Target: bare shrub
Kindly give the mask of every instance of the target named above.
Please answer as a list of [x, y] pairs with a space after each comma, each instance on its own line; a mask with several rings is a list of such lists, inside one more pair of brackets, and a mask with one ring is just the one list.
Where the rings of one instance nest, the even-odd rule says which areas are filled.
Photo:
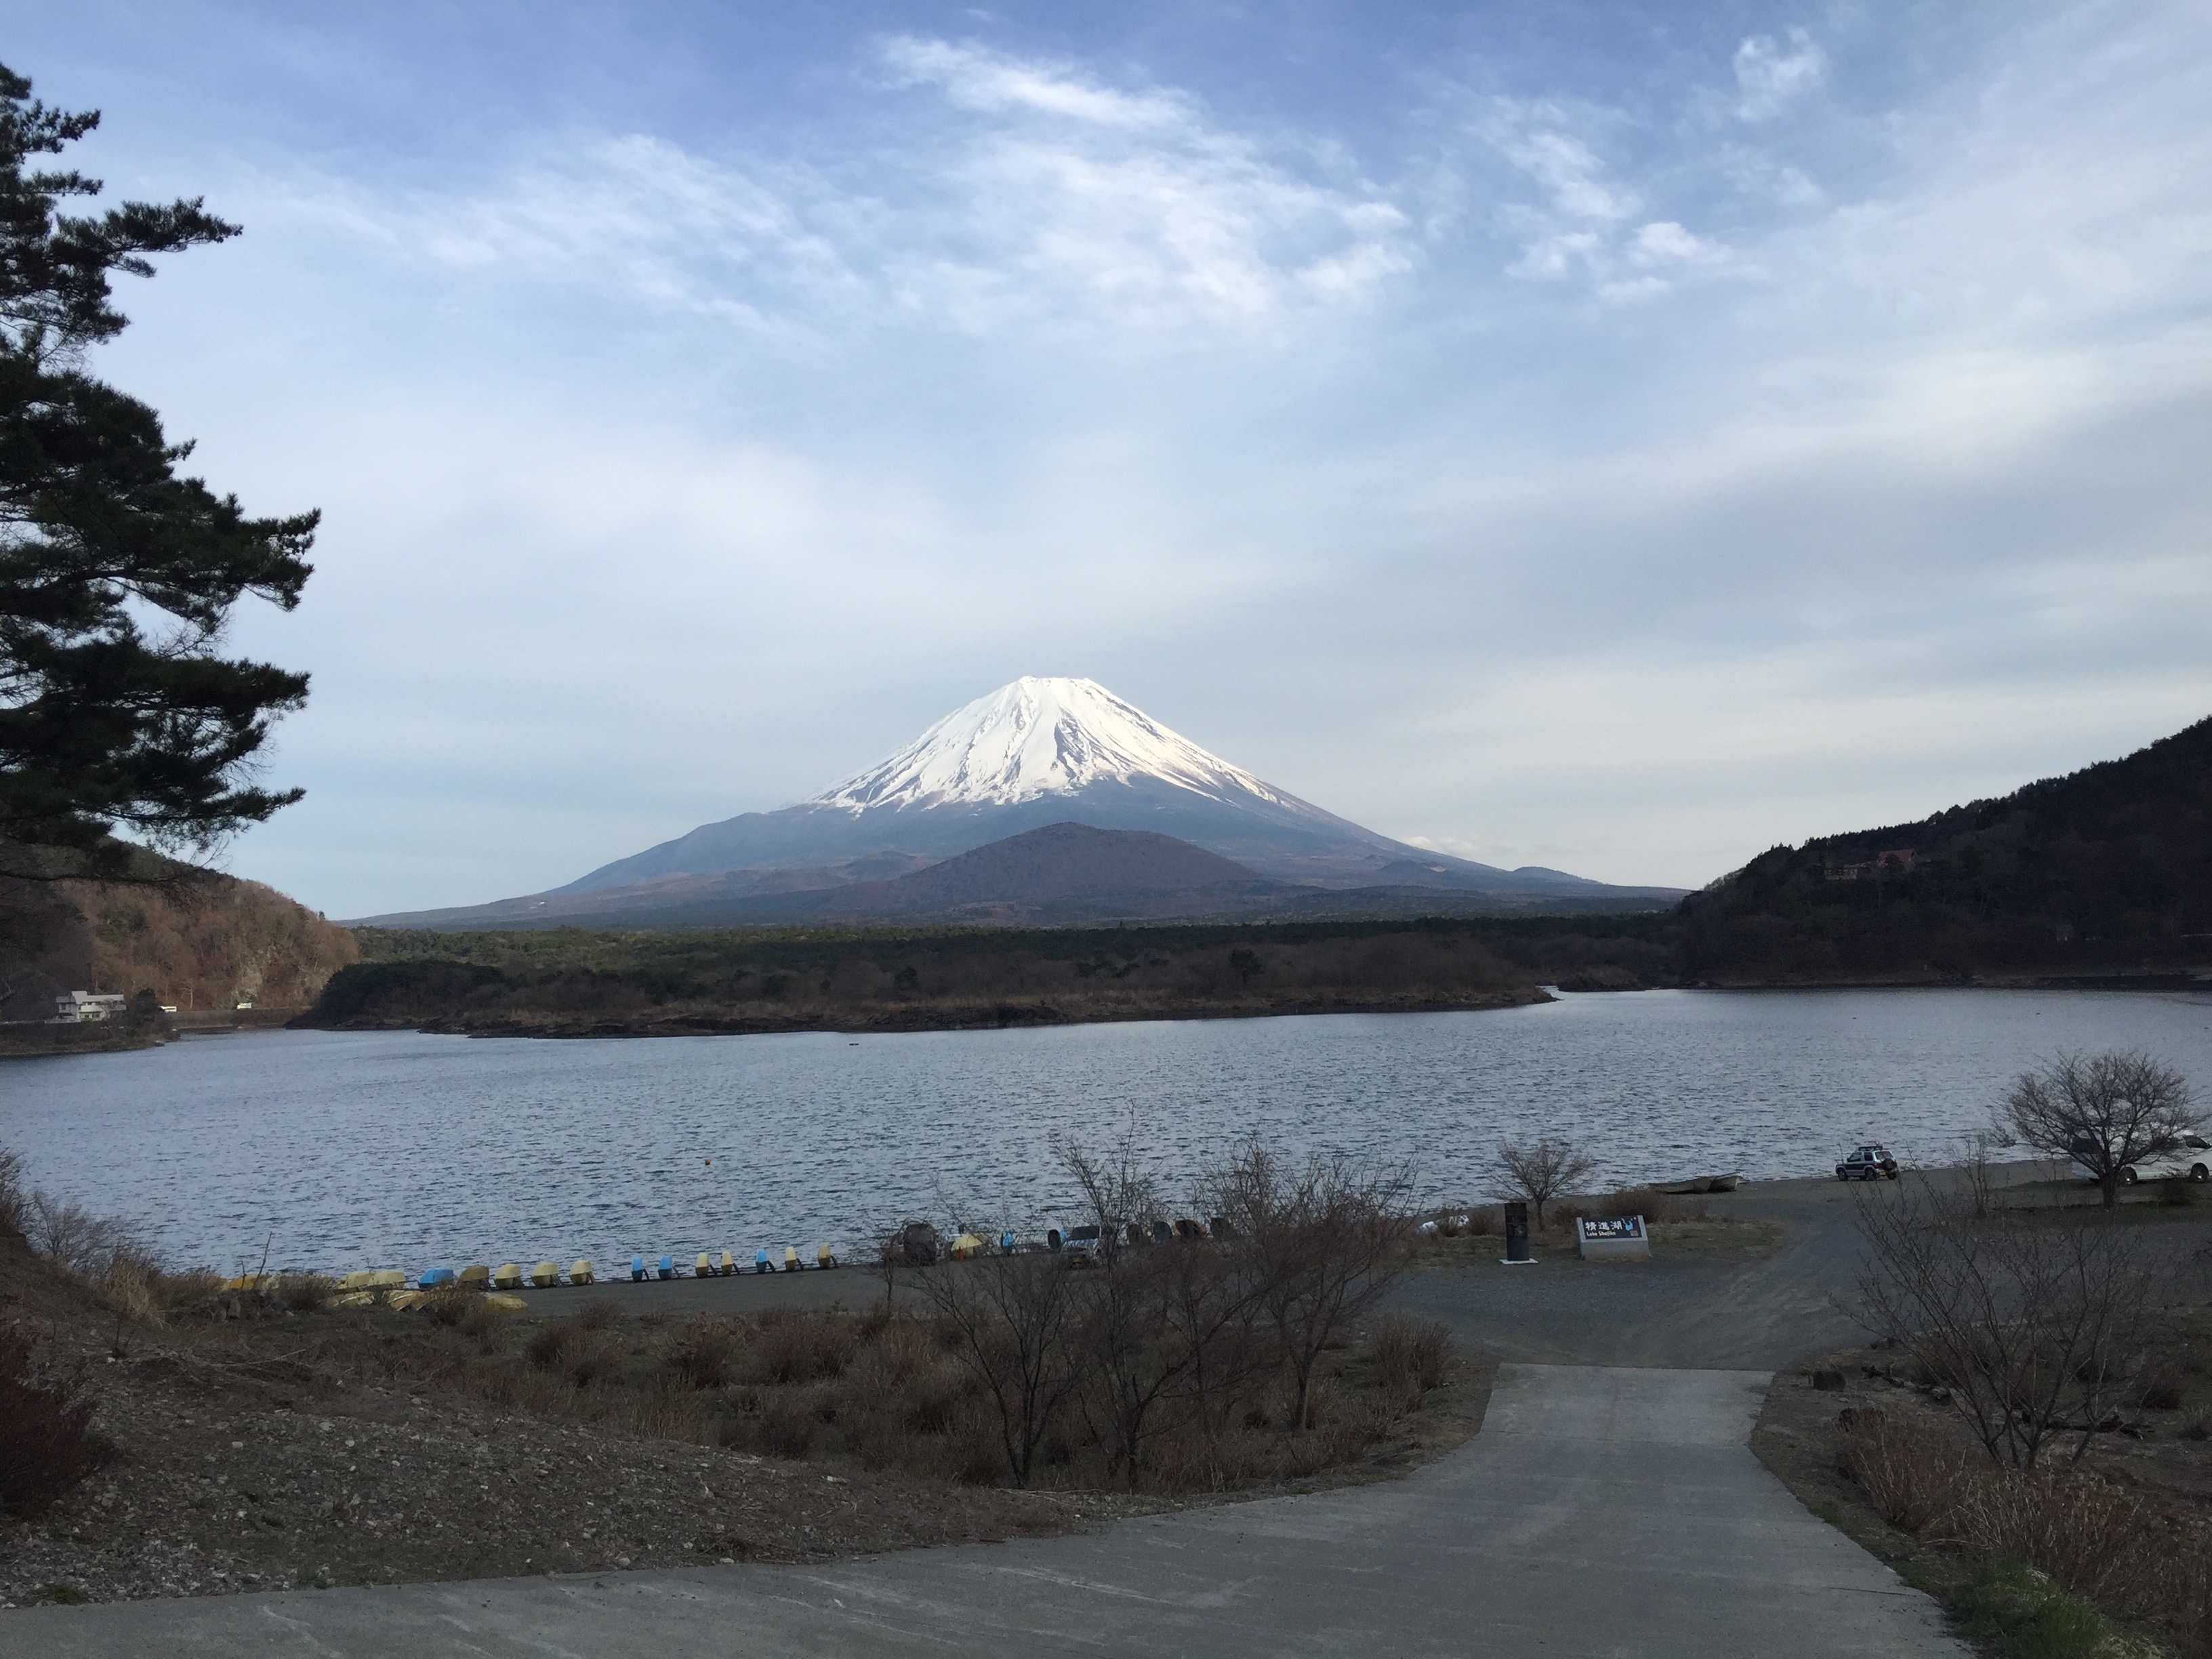
[[326, 1306], [336, 1293], [336, 1283], [326, 1276], [313, 1273], [295, 1273], [279, 1274], [272, 1292], [276, 1303], [286, 1310], [296, 1313], [316, 1311]]
[[1702, 1206], [1694, 1206], [1678, 1197], [1659, 1192], [1649, 1187], [1624, 1188], [1599, 1199], [1594, 1206], [1595, 1214], [1606, 1217], [1620, 1218], [1639, 1215], [1652, 1224], [1680, 1221], [1702, 1212]]
[[611, 1301], [598, 1300], [587, 1302], [567, 1318], [572, 1328], [580, 1331], [605, 1331], [619, 1324], [623, 1316], [618, 1307]]
[[488, 1354], [495, 1352], [504, 1346], [513, 1316], [492, 1305], [483, 1296], [468, 1297], [468, 1304], [457, 1323], [457, 1328], [476, 1341], [481, 1352]]
[[2097, 1424], [2127, 1395], [2140, 1362], [2159, 1271], [2138, 1231], [2116, 1224], [2096, 1211], [2069, 1210], [2032, 1218], [1976, 1217], [1970, 1196], [1923, 1188], [1858, 1194], [1859, 1224], [1871, 1248], [1860, 1277], [1863, 1320], [1921, 1368], [1929, 1382], [1947, 1389], [1992, 1459], [2033, 1466], [2047, 1439], [2070, 1429], [2079, 1431], [2078, 1459]]
[[960, 1269], [939, 1273], [924, 1280], [924, 1292], [933, 1311], [955, 1339], [955, 1352], [988, 1398], [994, 1410], [1006, 1470], [1018, 1486], [1028, 1486], [1039, 1448], [1084, 1379], [1083, 1355], [1076, 1342], [1093, 1292], [1054, 1255], [987, 1255]]
[[142, 1325], [159, 1326], [167, 1322], [167, 1312], [160, 1291], [161, 1276], [157, 1267], [136, 1256], [120, 1255], [112, 1261], [96, 1285], [97, 1292], [102, 1303], [123, 1318]]
[[52, 1197], [42, 1191], [33, 1191], [25, 1206], [25, 1232], [33, 1249], [72, 1271], [97, 1278], [105, 1273], [120, 1255], [149, 1255], [129, 1224], [112, 1218], [96, 1217], [76, 1204]]
[[2047, 1574], [2058, 1584], [2123, 1617], [2153, 1617], [2176, 1611], [2172, 1569], [2178, 1551], [2174, 1528], [2139, 1498], [2098, 1475], [2080, 1470], [2012, 1468], [1948, 1446], [1933, 1434], [1881, 1412], [1863, 1409], [1846, 1413], [1843, 1471], [1861, 1486], [1879, 1513], [1902, 1530], [1984, 1557], [2016, 1559]]
[[702, 1313], [684, 1322], [663, 1342], [660, 1358], [665, 1370], [681, 1385], [695, 1389], [724, 1386], [735, 1375], [745, 1332], [738, 1322]]
[[[531, 1332], [522, 1346], [522, 1357], [531, 1367], [557, 1376], [573, 1389], [583, 1389], [619, 1370], [623, 1356], [622, 1344], [610, 1333], [621, 1316], [611, 1303], [590, 1302], [564, 1318], [547, 1321]], [[464, 1294], [454, 1298], [463, 1310], [482, 1298]]]
[[1524, 1200], [1534, 1206], [1537, 1231], [1545, 1228], [1547, 1206], [1591, 1172], [1595, 1162], [1565, 1141], [1544, 1138], [1530, 1147], [1510, 1142], [1501, 1145], [1497, 1154], [1502, 1182], [1509, 1196]]
[[763, 1383], [799, 1384], [838, 1376], [853, 1356], [854, 1339], [845, 1316], [823, 1310], [774, 1307], [760, 1312], [757, 1332], [745, 1346], [739, 1372], [745, 1380]]
[[223, 1278], [201, 1268], [176, 1273], [157, 1273], [150, 1287], [166, 1320], [204, 1319], [216, 1313], [223, 1302]]
[[750, 1420], [748, 1439], [752, 1449], [779, 1458], [797, 1459], [805, 1457], [812, 1448], [820, 1427], [817, 1418], [806, 1401], [789, 1398], [779, 1394], [768, 1399]]
[[480, 1297], [475, 1293], [449, 1285], [435, 1289], [427, 1296], [420, 1305], [422, 1312], [437, 1325], [450, 1328], [460, 1325], [479, 1303]]
[[57, 1370], [41, 1359], [36, 1333], [21, 1321], [0, 1323], [0, 1510], [19, 1515], [35, 1513], [76, 1484], [112, 1455], [112, 1446], [90, 1428], [97, 1402], [78, 1376]]
[[22, 1183], [23, 1166], [19, 1155], [0, 1149], [0, 1237], [24, 1237], [27, 1223], [27, 1197]]
[[1411, 1179], [1404, 1169], [1382, 1170], [1340, 1158], [1315, 1158], [1301, 1172], [1289, 1172], [1267, 1150], [1253, 1141], [1235, 1153], [1216, 1180], [1212, 1210], [1232, 1219], [1259, 1307], [1264, 1311], [1293, 1381], [1292, 1429], [1310, 1425], [1309, 1395], [1315, 1366], [1324, 1349], [1344, 1340], [1354, 1324], [1384, 1297], [1397, 1267], [1402, 1225], [1392, 1212]]
[[2133, 1392], [2133, 1403], [2144, 1410], [2176, 1411], [2181, 1407], [2185, 1395], [2185, 1383], [2180, 1376], [2167, 1370], [2155, 1369], [2148, 1371], [2140, 1377]]
[[1960, 1494], [1978, 1462], [1971, 1454], [1944, 1445], [1928, 1435], [1901, 1425], [1882, 1411], [1862, 1407], [1842, 1413], [1844, 1435], [1841, 1471], [1862, 1486], [1877, 1513], [1903, 1531], [1917, 1534], [1948, 1521], [1959, 1507]]
[[1417, 1401], [1420, 1395], [1440, 1388], [1447, 1378], [1453, 1348], [1449, 1330], [1441, 1322], [1413, 1320], [1392, 1313], [1377, 1321], [1370, 1338], [1377, 1384], [1385, 1397], [1395, 1401]]

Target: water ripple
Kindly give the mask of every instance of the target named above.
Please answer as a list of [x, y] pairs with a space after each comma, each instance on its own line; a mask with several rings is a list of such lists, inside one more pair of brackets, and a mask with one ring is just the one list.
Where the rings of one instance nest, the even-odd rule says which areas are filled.
[[236, 1270], [260, 1261], [322, 1267], [658, 1254], [828, 1241], [848, 1250], [875, 1224], [957, 1207], [1026, 1220], [1066, 1212], [1070, 1192], [1052, 1152], [1056, 1134], [1101, 1145], [1133, 1126], [1156, 1173], [1176, 1193], [1208, 1158], [1250, 1133], [1291, 1150], [1371, 1153], [1413, 1162], [1425, 1196], [1471, 1202], [1490, 1191], [1490, 1158], [1501, 1137], [1565, 1134], [1595, 1152], [1610, 1183], [1737, 1168], [1758, 1177], [1819, 1173], [1858, 1138], [1882, 1138], [1908, 1159], [1944, 1157], [2021, 1068], [2063, 1048], [2144, 1046], [2179, 1066], [2212, 1097], [2212, 998], [2179, 994], [1946, 990], [1590, 994], [1527, 1009], [1464, 1014], [1345, 1016], [848, 1037], [834, 1034], [592, 1042], [477, 1041], [405, 1033], [270, 1033], [190, 1039], [163, 1050], [0, 1066], [0, 1143], [24, 1156], [37, 1182], [97, 1210], [139, 1218], [167, 1260]]

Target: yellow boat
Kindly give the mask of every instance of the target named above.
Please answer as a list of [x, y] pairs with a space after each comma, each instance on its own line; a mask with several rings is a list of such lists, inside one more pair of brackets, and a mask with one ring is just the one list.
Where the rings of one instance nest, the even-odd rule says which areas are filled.
[[736, 1274], [738, 1269], [736, 1261], [732, 1252], [726, 1250], [721, 1253], [720, 1260], [720, 1272], [726, 1276]]
[[491, 1268], [483, 1265], [471, 1265], [460, 1269], [457, 1281], [462, 1288], [481, 1290], [488, 1288], [491, 1277]]
[[592, 1264], [588, 1259], [578, 1259], [572, 1264], [569, 1273], [569, 1283], [573, 1285], [587, 1285], [594, 1283], [594, 1276]]
[[483, 1299], [485, 1306], [496, 1311], [510, 1313], [524, 1311], [527, 1309], [528, 1303], [520, 1296], [501, 1291], [488, 1293]]
[[829, 1269], [836, 1267], [838, 1263], [830, 1246], [825, 1243], [817, 1246], [817, 1267], [821, 1269]]
[[556, 1286], [560, 1281], [559, 1270], [556, 1262], [547, 1259], [536, 1264], [530, 1275], [530, 1282], [534, 1287], [544, 1288]]
[[523, 1270], [518, 1263], [509, 1262], [502, 1265], [492, 1273], [490, 1281], [493, 1286], [501, 1291], [511, 1291], [520, 1288], [524, 1279]]

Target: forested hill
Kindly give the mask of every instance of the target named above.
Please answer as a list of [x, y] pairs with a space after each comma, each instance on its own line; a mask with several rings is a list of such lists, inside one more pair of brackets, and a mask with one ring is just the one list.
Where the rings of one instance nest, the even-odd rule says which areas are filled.
[[2212, 719], [2124, 757], [1911, 823], [1775, 848], [1682, 904], [1674, 965], [1684, 980], [1734, 982], [2114, 973], [2180, 968], [2212, 960]]
[[213, 872], [195, 872], [142, 850], [135, 855], [143, 882], [29, 882], [0, 877], [0, 1022], [40, 1022], [52, 1015], [56, 994], [74, 989], [132, 994], [148, 989], [158, 1002], [190, 1011], [228, 1009], [242, 999], [274, 1009], [312, 1004], [332, 973], [359, 958], [353, 935], [270, 887]]

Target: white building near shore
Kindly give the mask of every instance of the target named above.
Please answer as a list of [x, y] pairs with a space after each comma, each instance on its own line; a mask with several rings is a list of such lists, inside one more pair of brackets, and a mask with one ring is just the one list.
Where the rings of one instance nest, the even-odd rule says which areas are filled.
[[57, 996], [57, 1013], [50, 1024], [66, 1024], [100, 1022], [120, 1018], [125, 1013], [127, 999], [120, 994], [95, 994], [84, 991], [70, 991]]

